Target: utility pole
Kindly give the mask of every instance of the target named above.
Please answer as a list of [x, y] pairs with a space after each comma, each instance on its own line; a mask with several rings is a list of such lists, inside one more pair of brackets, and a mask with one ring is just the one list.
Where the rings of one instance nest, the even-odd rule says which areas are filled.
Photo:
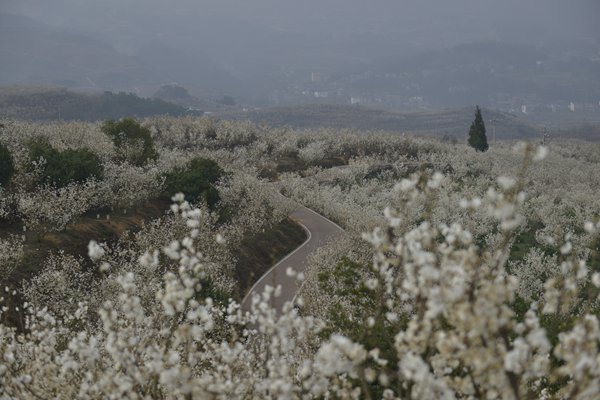
[[496, 145], [496, 124], [497, 120], [496, 119], [492, 119], [490, 122], [492, 123], [493, 131], [493, 144]]
[[544, 126], [543, 131], [543, 144], [545, 147], [547, 139], [549, 138], [548, 129], [548, 128]]

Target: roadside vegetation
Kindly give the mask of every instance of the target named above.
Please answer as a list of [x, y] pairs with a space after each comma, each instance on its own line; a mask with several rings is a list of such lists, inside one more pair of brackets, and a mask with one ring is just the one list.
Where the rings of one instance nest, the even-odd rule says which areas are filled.
[[[5, 398], [206, 398], [563, 399], [594, 399], [600, 395], [600, 320], [600, 146], [558, 140], [545, 147], [523, 142], [498, 142], [482, 152], [467, 145], [467, 128], [458, 143], [379, 132], [359, 133], [337, 129], [294, 130], [190, 117], [153, 117], [142, 121], [123, 120], [104, 123], [31, 123], [4, 121], [0, 132], [0, 162], [14, 167], [0, 182], [0, 274], [4, 289], [0, 319], [0, 389]], [[254, 280], [279, 258], [305, 240], [301, 230], [286, 218], [298, 202], [342, 225], [346, 236], [317, 250], [304, 273], [297, 275], [300, 295], [279, 314], [272, 309], [270, 299], [280, 293], [273, 287], [253, 299], [250, 312], [242, 311], [238, 303]], [[71, 168], [53, 168], [54, 160], [64, 160]]]

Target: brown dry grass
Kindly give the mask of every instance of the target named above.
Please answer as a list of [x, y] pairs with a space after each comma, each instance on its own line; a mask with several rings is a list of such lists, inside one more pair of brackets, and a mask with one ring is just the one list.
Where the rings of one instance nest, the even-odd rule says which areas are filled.
[[[85, 214], [69, 225], [64, 231], [47, 233], [42, 236], [35, 232], [27, 232], [26, 237], [24, 262], [4, 283], [8, 283], [12, 286], [16, 286], [24, 280], [29, 279], [41, 269], [44, 261], [49, 254], [61, 250], [68, 254], [85, 257], [87, 253], [87, 246], [90, 240], [95, 240], [99, 242], [115, 242], [127, 231], [138, 231], [144, 223], [164, 215], [169, 208], [170, 202], [167, 198], [158, 198], [143, 203], [125, 213], [121, 210], [100, 213], [99, 218], [96, 212]], [[0, 225], [0, 235], [13, 234], [23, 231], [19, 224]]]

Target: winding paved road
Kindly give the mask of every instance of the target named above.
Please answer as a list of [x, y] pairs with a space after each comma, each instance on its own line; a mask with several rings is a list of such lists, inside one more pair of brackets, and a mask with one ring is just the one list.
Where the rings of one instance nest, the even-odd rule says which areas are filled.
[[308, 264], [308, 258], [315, 250], [329, 242], [338, 238], [344, 233], [343, 229], [336, 224], [312, 210], [301, 205], [300, 208], [290, 214], [290, 218], [297, 222], [306, 230], [308, 237], [304, 243], [276, 264], [255, 283], [243, 299], [241, 306], [243, 311], [249, 311], [251, 306], [252, 296], [255, 293], [262, 293], [267, 284], [273, 287], [282, 286], [282, 291], [281, 296], [273, 299], [273, 304], [277, 310], [281, 310], [285, 302], [290, 301], [295, 297], [298, 288], [296, 278], [287, 276], [286, 271], [289, 266], [297, 272], [303, 272], [306, 268]]

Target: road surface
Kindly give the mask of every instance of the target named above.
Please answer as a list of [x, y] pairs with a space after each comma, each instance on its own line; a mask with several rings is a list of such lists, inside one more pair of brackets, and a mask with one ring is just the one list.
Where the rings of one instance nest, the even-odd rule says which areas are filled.
[[317, 249], [330, 241], [340, 237], [344, 233], [343, 229], [333, 222], [310, 209], [300, 205], [300, 208], [293, 212], [290, 217], [304, 228], [307, 233], [308, 238], [304, 243], [280, 261], [262, 276], [251, 288], [242, 301], [241, 308], [245, 311], [250, 311], [253, 293], [262, 293], [266, 285], [274, 287], [278, 285], [282, 285], [282, 292], [280, 296], [273, 299], [273, 306], [280, 311], [285, 302], [291, 301], [295, 297], [298, 287], [298, 282], [295, 277], [291, 277], [286, 274], [286, 270], [290, 267], [297, 272], [303, 272], [306, 268], [308, 264], [308, 257]]

